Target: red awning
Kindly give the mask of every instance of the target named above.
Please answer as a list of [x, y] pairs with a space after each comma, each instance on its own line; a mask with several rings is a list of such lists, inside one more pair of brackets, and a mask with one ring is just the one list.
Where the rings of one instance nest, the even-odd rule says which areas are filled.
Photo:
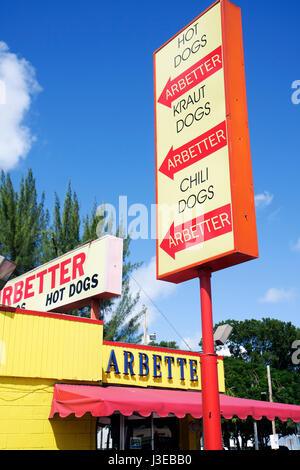
[[[106, 387], [100, 386], [56, 384], [55, 386], [50, 417], [51, 419], [57, 412], [62, 418], [74, 413], [77, 418], [89, 413], [96, 417], [108, 416], [117, 411], [126, 416], [130, 416], [134, 411], [145, 417], [154, 412], [161, 417], [165, 417], [172, 413], [179, 418], [183, 418], [187, 413], [196, 418], [202, 418], [202, 392], [165, 390], [159, 389], [125, 387], [111, 386]], [[295, 422], [300, 422], [300, 406], [266, 402], [232, 397], [220, 394], [220, 401], [221, 413], [224, 418], [229, 419], [235, 415], [242, 419], [252, 416], [255, 420], [259, 420], [264, 416], [272, 421], [276, 416], [284, 422], [289, 418]]]

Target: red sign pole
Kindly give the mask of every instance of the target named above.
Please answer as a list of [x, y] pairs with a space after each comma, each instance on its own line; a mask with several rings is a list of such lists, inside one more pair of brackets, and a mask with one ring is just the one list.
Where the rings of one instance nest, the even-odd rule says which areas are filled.
[[202, 324], [202, 334], [203, 352], [200, 359], [201, 365], [202, 399], [203, 414], [204, 444], [205, 450], [222, 450], [222, 444], [221, 421], [218, 383], [217, 358], [214, 347], [212, 309], [211, 292], [211, 272], [202, 270], [199, 274], [200, 282], [201, 310]]

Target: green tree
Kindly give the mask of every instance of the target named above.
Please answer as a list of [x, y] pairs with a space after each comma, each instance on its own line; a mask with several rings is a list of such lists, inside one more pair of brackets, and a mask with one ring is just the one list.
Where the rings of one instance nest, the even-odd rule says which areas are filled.
[[36, 186], [32, 171], [30, 169], [25, 177], [22, 178], [18, 192], [14, 190], [11, 179], [9, 174], [1, 173], [0, 196], [0, 253], [18, 264], [14, 275], [17, 276], [32, 269], [40, 263], [41, 259], [41, 254], [42, 236], [45, 221], [44, 204], [44, 195], [42, 195], [40, 201], [38, 201]]
[[[133, 315], [133, 311], [139, 300], [139, 294], [134, 297], [130, 294], [129, 281], [128, 278], [123, 281], [122, 294], [120, 301], [116, 304], [115, 302], [104, 310], [104, 339], [110, 341], [114, 341], [134, 343], [140, 343], [143, 335], [139, 333], [140, 325], [140, 318], [143, 312], [141, 311]], [[107, 316], [111, 317], [106, 321]]]
[[76, 192], [72, 191], [70, 181], [68, 185], [64, 201], [62, 211], [61, 208], [60, 201], [57, 194], [55, 192], [55, 201], [53, 213], [53, 222], [50, 227], [49, 221], [50, 223], [49, 213], [46, 214], [45, 218], [48, 224], [48, 229], [44, 230], [43, 235], [43, 243], [42, 247], [43, 253], [43, 262], [46, 262], [59, 256], [73, 249], [81, 244], [80, 229], [80, 224], [79, 205]]
[[[266, 366], [260, 362], [258, 363], [244, 360], [240, 358], [232, 357], [224, 357], [225, 382], [227, 395], [256, 400], [268, 401], [268, 383]], [[283, 403], [300, 405], [300, 378], [298, 372], [289, 370], [279, 370], [271, 367], [273, 401]], [[253, 419], [250, 417], [245, 420], [241, 420], [235, 417], [232, 421], [223, 420], [222, 428], [227, 440], [229, 435], [237, 441], [237, 436], [240, 435], [244, 444], [250, 439], [254, 440], [253, 425]], [[271, 422], [265, 418], [258, 422], [259, 439], [261, 448], [266, 445], [267, 438], [272, 433]], [[276, 418], [276, 431], [282, 435], [286, 435], [295, 432], [295, 425], [290, 419], [285, 423]]]
[[95, 203], [91, 212], [91, 214], [87, 214], [83, 219], [83, 231], [81, 239], [82, 243], [85, 243], [93, 239], [98, 236], [97, 231], [99, 234], [103, 233], [103, 223], [100, 222], [103, 221], [103, 216], [97, 214], [97, 204]]
[[164, 340], [157, 343], [153, 341], [149, 342], [150, 347], [151, 346], [154, 346], [171, 349], [179, 349], [179, 347], [176, 342], [177, 341], [164, 341]]
[[[284, 322], [274, 319], [267, 318], [262, 320], [251, 319], [243, 321], [227, 320], [221, 323], [228, 323], [234, 328], [226, 344], [231, 354], [231, 357], [224, 357], [224, 362], [226, 394], [242, 398], [268, 401], [268, 382], [266, 365], [270, 365], [272, 384], [273, 401], [290, 404], [300, 404], [300, 385], [299, 366], [294, 366], [291, 359], [292, 350], [291, 346], [294, 340], [299, 338], [299, 329], [289, 322]], [[236, 417], [230, 421], [225, 419], [222, 426], [226, 442], [231, 437], [236, 438], [241, 435], [244, 446], [248, 439], [254, 439], [253, 430], [253, 421], [250, 417], [246, 420], [241, 420]], [[258, 422], [259, 439], [261, 448], [266, 445], [268, 436], [272, 433], [271, 422], [265, 418]], [[295, 424], [289, 420], [285, 423], [276, 419], [276, 429], [278, 433], [285, 435], [295, 431]]]
[[[233, 396], [257, 400], [268, 400], [268, 383], [266, 366], [261, 363], [258, 363], [249, 361], [247, 362], [242, 359], [233, 357], [224, 357], [224, 365], [226, 384], [226, 393]], [[296, 404], [300, 405], [300, 380], [299, 373], [295, 371], [285, 370], [279, 370], [275, 368], [270, 368], [272, 380], [273, 401], [278, 402]]]
[[216, 326], [226, 323], [231, 325], [233, 329], [227, 343], [230, 352], [232, 356], [243, 359], [247, 362], [251, 362], [265, 364], [280, 370], [299, 370], [299, 366], [294, 366], [291, 359], [293, 352], [291, 346], [294, 340], [300, 339], [300, 329], [296, 327], [290, 322], [285, 322], [275, 319], [265, 318], [261, 320], [250, 319], [243, 321], [238, 321], [230, 319], [220, 323]]

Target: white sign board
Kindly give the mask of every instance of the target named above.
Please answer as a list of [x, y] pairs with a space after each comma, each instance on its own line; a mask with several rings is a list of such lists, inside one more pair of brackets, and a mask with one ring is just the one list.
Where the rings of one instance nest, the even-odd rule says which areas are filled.
[[234, 249], [231, 209], [231, 197], [226, 115], [222, 44], [221, 7], [218, 3], [204, 15], [191, 24], [156, 53], [156, 87], [158, 99], [156, 107], [157, 129], [157, 161], [158, 205], [163, 207], [167, 204], [173, 208], [173, 218], [170, 225], [166, 228], [166, 215], [162, 210], [158, 217], [158, 236], [160, 240], [159, 255], [159, 275], [180, 269], [220, 254]]
[[245, 79], [243, 66], [240, 10], [225, 0], [218, 1], [156, 51], [154, 56], [156, 172], [157, 230], [157, 278], [174, 282], [180, 282], [198, 276], [198, 268], [203, 265], [214, 271], [257, 257], [257, 247], [249, 139], [246, 104]]
[[0, 294], [0, 305], [9, 306], [30, 310], [60, 312], [65, 312], [88, 305], [92, 298], [109, 298], [121, 295], [122, 283], [122, 271], [123, 239], [108, 235], [99, 239], [92, 241], [8, 282]]

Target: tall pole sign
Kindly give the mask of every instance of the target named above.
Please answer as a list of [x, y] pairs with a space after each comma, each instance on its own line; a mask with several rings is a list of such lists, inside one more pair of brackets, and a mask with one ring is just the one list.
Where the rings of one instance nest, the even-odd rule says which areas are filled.
[[258, 257], [254, 200], [247, 112], [240, 9], [227, 0], [221, 0], [216, 3], [154, 53], [155, 80], [156, 170], [157, 210], [157, 279], [179, 282], [198, 277], [199, 265], [215, 271]]
[[228, 0], [219, 0], [210, 7], [154, 53], [156, 184], [157, 222], [157, 279], [177, 283], [200, 277], [202, 321], [203, 354], [202, 358], [203, 414], [206, 449], [222, 449], [219, 401], [217, 382], [216, 357], [214, 349], [211, 298], [211, 273], [258, 257], [258, 250], [246, 97], [241, 16], [241, 10]]

